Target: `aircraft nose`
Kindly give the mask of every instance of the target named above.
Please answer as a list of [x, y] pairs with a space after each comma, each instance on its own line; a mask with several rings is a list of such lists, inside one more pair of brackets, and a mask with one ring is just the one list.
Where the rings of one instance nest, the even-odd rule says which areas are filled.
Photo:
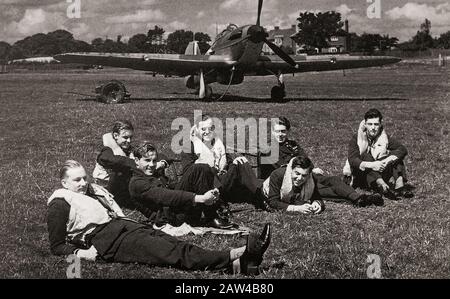
[[263, 27], [261, 26], [256, 25], [252, 25], [248, 30], [247, 32], [250, 37], [250, 40], [255, 43], [263, 42], [268, 35], [265, 31]]

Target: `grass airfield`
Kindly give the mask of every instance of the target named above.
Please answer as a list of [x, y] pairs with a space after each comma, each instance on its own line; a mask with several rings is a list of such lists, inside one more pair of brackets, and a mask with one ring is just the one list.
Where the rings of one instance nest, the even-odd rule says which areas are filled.
[[[159, 146], [161, 152], [172, 157], [170, 142], [177, 131], [171, 131], [171, 122], [178, 117], [192, 118], [196, 109], [220, 118], [267, 118], [286, 115], [292, 122], [291, 136], [305, 148], [316, 165], [331, 175], [339, 175], [345, 161], [348, 140], [355, 131], [366, 110], [375, 106], [384, 113], [387, 133], [403, 141], [410, 152], [406, 160], [410, 181], [415, 187], [416, 198], [396, 202], [386, 201], [384, 207], [355, 208], [349, 205], [328, 202], [324, 213], [312, 216], [261, 212], [246, 204], [232, 204], [232, 210], [244, 210], [233, 215], [233, 221], [259, 230], [266, 221], [273, 224], [273, 238], [262, 265], [264, 270], [259, 278], [367, 278], [368, 255], [375, 254], [380, 257], [382, 278], [450, 278], [450, 203], [448, 182], [450, 167], [449, 125], [450, 99], [449, 68], [439, 68], [434, 65], [402, 62], [394, 66], [341, 72], [309, 73], [285, 76], [288, 103], [270, 102], [270, 89], [276, 82], [274, 77], [247, 77], [243, 85], [231, 86], [229, 93], [221, 101], [204, 102], [197, 100], [196, 95], [185, 88], [182, 78], [154, 77], [146, 73], [120, 69], [17, 72], [0, 74], [0, 179], [1, 183], [0, 196], [0, 278], [65, 278], [68, 264], [64, 258], [52, 256], [49, 251], [46, 223], [46, 201], [55, 188], [59, 188], [58, 167], [67, 159], [79, 160], [91, 174], [94, 167], [96, 155], [101, 145], [101, 135], [110, 130], [115, 119], [128, 119], [136, 126], [135, 141], [150, 140]], [[82, 261], [82, 278], [236, 278], [223, 272], [186, 271], [134, 264], [104, 264]], [[107, 105], [97, 102], [92, 94], [95, 86], [111, 79], [123, 81], [132, 95], [131, 102], [118, 105]], [[186, 236], [181, 239], [212, 249], [224, 249], [245, 244], [245, 237], [206, 235], [202, 236]], [[218, 99], [227, 88], [213, 83], [214, 96]], [[129, 211], [134, 218], [140, 216], [136, 213]]]

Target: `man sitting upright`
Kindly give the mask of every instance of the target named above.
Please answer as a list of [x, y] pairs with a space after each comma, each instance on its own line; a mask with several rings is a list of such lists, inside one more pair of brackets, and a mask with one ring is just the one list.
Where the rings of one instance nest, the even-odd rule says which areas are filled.
[[358, 133], [353, 136], [348, 145], [348, 159], [343, 171], [345, 176], [352, 176], [352, 186], [373, 188], [392, 200], [397, 200], [401, 197], [410, 198], [415, 195], [410, 191], [405, 190], [404, 186], [407, 180], [405, 166], [403, 161], [407, 153], [407, 149], [397, 140], [387, 135], [383, 126], [383, 117], [380, 111], [376, 109], [371, 109], [365, 113], [364, 120], [359, 124]]

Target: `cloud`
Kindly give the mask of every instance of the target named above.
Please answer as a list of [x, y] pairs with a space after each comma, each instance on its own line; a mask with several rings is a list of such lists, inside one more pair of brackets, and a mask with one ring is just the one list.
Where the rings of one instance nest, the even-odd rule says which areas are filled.
[[354, 11], [356, 10], [352, 9], [345, 4], [341, 4], [341, 5], [335, 8], [335, 11], [339, 12], [342, 16], [346, 16], [348, 15]]
[[186, 23], [178, 21], [174, 21], [170, 23], [169, 22], [168, 26], [170, 29], [175, 30], [179, 30], [184, 29], [186, 30], [188, 26]]
[[117, 23], [121, 24], [138, 23], [144, 23], [154, 21], [160, 21], [165, 19], [166, 15], [160, 10], [159, 9], [155, 10], [147, 9], [149, 10], [141, 10], [136, 12], [132, 14], [126, 14], [126, 15], [110, 17], [106, 19], [106, 22], [109, 23], [117, 24]]
[[203, 18], [205, 16], [205, 12], [203, 11], [199, 11], [196, 16], [196, 18]]
[[40, 8], [36, 9], [26, 9], [23, 17], [18, 21], [13, 21], [7, 24], [3, 30], [5, 32], [13, 32], [17, 36], [25, 36], [35, 34], [35, 33], [46, 32], [53, 30], [60, 24], [64, 24], [64, 15], [56, 13], [50, 13]]
[[427, 18], [432, 22], [432, 25], [436, 25], [441, 26], [449, 25], [450, 15], [450, 3], [444, 3], [433, 6], [425, 4], [421, 4], [409, 2], [402, 7], [396, 7], [386, 12], [386, 14], [390, 19], [394, 20], [398, 20], [405, 19], [420, 22]]

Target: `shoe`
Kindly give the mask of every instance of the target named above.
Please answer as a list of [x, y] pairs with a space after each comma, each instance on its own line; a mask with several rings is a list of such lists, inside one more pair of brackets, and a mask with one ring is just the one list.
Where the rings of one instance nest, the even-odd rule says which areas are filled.
[[226, 220], [219, 218], [214, 218], [206, 223], [205, 226], [220, 229], [229, 229], [233, 227], [233, 224]]
[[375, 193], [368, 195], [368, 199], [373, 205], [378, 206], [382, 206], [384, 205], [384, 201], [382, 195], [378, 193]]
[[369, 200], [368, 195], [364, 194], [363, 194], [356, 200], [355, 205], [357, 207], [366, 207], [372, 204], [373, 203]]
[[263, 231], [259, 236], [253, 233], [248, 236], [247, 241], [246, 248], [243, 255], [240, 258], [241, 273], [248, 275], [259, 275], [260, 271], [259, 267], [263, 260], [263, 256], [269, 245], [271, 240], [271, 226], [268, 222], [264, 227]]
[[410, 198], [414, 197], [414, 193], [411, 191], [407, 190], [406, 191], [404, 187], [401, 187], [401, 188], [394, 190], [394, 192], [397, 197]]
[[267, 199], [264, 195], [262, 189], [258, 189], [255, 198], [256, 196], [254, 203], [255, 208], [261, 210], [269, 212], [274, 212], [274, 211], [270, 206], [267, 201]]
[[383, 192], [383, 196], [389, 199], [389, 200], [396, 201], [400, 200], [400, 198], [396, 196], [396, 195], [392, 190], [388, 189], [387, 190]]

